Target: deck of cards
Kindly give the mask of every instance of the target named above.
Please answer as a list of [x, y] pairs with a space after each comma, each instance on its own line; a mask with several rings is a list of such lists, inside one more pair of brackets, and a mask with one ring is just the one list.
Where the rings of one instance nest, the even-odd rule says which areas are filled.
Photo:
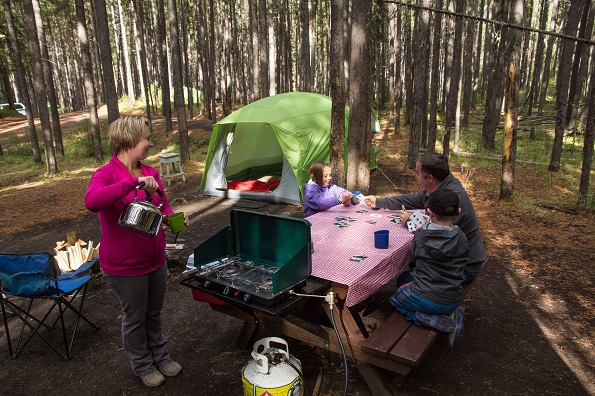
[[414, 212], [409, 218], [407, 221], [407, 225], [409, 232], [414, 232], [419, 228], [425, 225], [425, 224], [429, 223], [430, 219], [429, 216], [425, 215], [420, 212]]

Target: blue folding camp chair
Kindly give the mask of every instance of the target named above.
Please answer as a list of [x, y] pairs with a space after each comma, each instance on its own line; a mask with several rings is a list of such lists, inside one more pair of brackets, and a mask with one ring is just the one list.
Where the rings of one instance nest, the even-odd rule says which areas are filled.
[[[88, 323], [94, 330], [99, 330], [98, 326], [89, 321], [82, 313], [84, 303], [89, 282], [92, 278], [90, 274], [91, 267], [96, 263], [97, 259], [86, 263], [76, 270], [68, 273], [61, 274], [51, 254], [45, 253], [36, 254], [0, 254], [0, 300], [9, 353], [12, 358], [16, 358], [36, 334], [41, 339], [65, 360], [69, 360], [76, 333], [81, 319]], [[64, 345], [63, 351], [58, 348], [59, 341], [52, 341], [48, 335], [42, 332], [43, 328], [51, 331], [59, 321]], [[65, 324], [65, 312], [73, 312], [76, 316], [76, 321], [69, 341]], [[20, 327], [14, 347], [10, 332], [12, 317], [20, 319], [21, 323], [16, 324], [12, 323], [12, 327]], [[32, 304], [36, 301], [46, 301], [41, 304]], [[79, 299], [78, 304], [74, 303], [75, 298]], [[57, 313], [52, 314], [57, 306]], [[48, 308], [47, 300], [51, 302]]]

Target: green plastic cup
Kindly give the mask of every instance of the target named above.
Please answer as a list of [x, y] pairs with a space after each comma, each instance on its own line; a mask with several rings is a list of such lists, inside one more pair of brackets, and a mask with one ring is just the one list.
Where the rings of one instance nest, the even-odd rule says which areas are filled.
[[168, 222], [170, 229], [172, 233], [176, 234], [184, 230], [186, 227], [184, 220], [184, 214], [183, 212], [179, 212], [168, 216]]

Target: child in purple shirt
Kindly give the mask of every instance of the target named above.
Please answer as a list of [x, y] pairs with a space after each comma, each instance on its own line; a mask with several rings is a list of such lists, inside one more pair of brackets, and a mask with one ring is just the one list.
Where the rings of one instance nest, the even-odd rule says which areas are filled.
[[347, 190], [337, 186], [331, 183], [331, 169], [330, 165], [322, 161], [316, 161], [311, 166], [309, 171], [311, 179], [303, 185], [304, 195], [304, 200], [303, 204], [304, 210], [304, 218], [314, 214], [328, 209], [339, 204], [350, 205], [353, 194]]

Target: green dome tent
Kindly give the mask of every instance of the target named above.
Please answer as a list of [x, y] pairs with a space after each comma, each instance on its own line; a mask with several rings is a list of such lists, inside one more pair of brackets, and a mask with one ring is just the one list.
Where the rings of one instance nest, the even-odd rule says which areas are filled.
[[[331, 99], [324, 95], [302, 92], [291, 92], [268, 97], [254, 102], [239, 109], [214, 125], [208, 149], [205, 168], [201, 182], [202, 194], [232, 198], [243, 198], [276, 203], [287, 203], [300, 205], [302, 201], [302, 185], [310, 179], [308, 170], [311, 163], [317, 160], [329, 162], [329, 147], [331, 123]], [[371, 169], [376, 168], [374, 150], [372, 150]], [[346, 133], [347, 135], [348, 109], [346, 115]]]

